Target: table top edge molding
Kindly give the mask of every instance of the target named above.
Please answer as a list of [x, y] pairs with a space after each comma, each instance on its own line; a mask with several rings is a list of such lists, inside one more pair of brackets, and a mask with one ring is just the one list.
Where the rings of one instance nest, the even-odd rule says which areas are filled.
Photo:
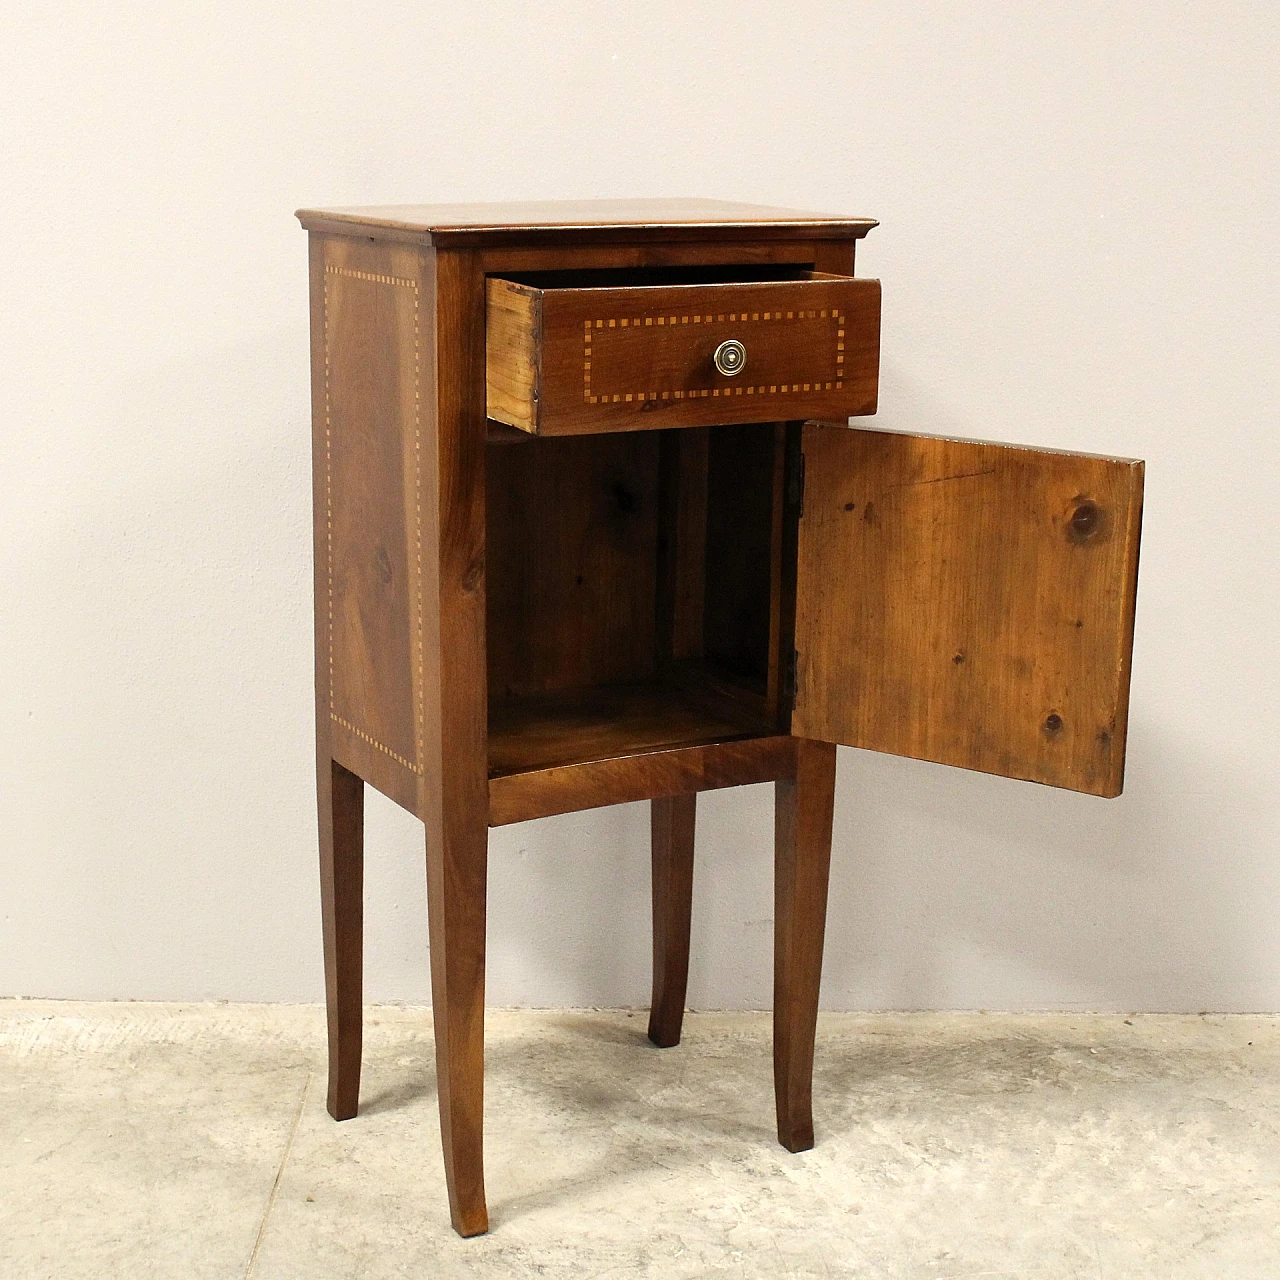
[[877, 224], [876, 220], [728, 202], [693, 200], [622, 200], [500, 203], [455, 205], [412, 205], [298, 209], [295, 214], [306, 230], [348, 235], [376, 233], [377, 238], [404, 238], [441, 247], [471, 248], [492, 245], [579, 243], [629, 243], [654, 241], [768, 239], [822, 240], [861, 239]]

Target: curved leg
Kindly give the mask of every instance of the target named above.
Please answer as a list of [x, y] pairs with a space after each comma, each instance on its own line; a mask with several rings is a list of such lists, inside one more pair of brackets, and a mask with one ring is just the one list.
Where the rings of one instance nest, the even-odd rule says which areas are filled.
[[419, 637], [423, 765], [420, 811], [425, 823], [429, 926], [438, 1103], [452, 1225], [462, 1237], [484, 1233], [488, 1226], [483, 1169], [483, 1040], [488, 818], [487, 689], [485, 626], [485, 277], [477, 255], [466, 251], [428, 255], [428, 316], [422, 364], [427, 403], [422, 453], [423, 526], [427, 532], [419, 578], [425, 626]]
[[831, 744], [798, 740], [796, 779], [776, 782], [775, 861], [774, 1073], [779, 1142], [791, 1152], [804, 1151], [814, 1146], [811, 1097], [813, 1059], [825, 923], [832, 827], [836, 751]]
[[653, 799], [651, 805], [653, 948], [653, 988], [648, 1033], [649, 1039], [660, 1048], [679, 1044], [687, 988], [696, 809], [696, 793]]
[[318, 764], [320, 859], [328, 1041], [328, 1111], [337, 1120], [349, 1119], [357, 1114], [362, 1046], [363, 818], [364, 785], [363, 780], [326, 756]]
[[444, 821], [427, 823], [428, 906], [438, 1100], [446, 1178], [453, 1226], [464, 1237], [485, 1233], [488, 1228], [483, 1169], [483, 1035], [487, 862], [487, 813], [483, 810], [447, 812]]

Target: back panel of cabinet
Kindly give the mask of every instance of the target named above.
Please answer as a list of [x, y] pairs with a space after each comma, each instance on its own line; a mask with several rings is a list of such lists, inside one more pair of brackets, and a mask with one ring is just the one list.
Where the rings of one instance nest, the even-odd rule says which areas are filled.
[[648, 432], [490, 446], [488, 453], [487, 563], [489, 692], [492, 699], [643, 679], [653, 674], [655, 663], [655, 604], [658, 534], [658, 439]]

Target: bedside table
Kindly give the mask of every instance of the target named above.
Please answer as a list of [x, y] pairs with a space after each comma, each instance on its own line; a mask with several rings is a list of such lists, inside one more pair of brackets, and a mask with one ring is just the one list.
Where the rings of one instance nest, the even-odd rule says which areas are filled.
[[881, 287], [853, 275], [856, 243], [875, 222], [746, 205], [678, 200], [308, 210], [298, 213], [310, 236], [315, 547], [317, 756], [329, 1052], [328, 1110], [339, 1120], [356, 1115], [361, 1057], [363, 786], [367, 782], [424, 820], [438, 1096], [452, 1223], [463, 1236], [488, 1229], [481, 1159], [487, 828], [611, 803], [652, 801], [653, 961], [652, 1042], [677, 1044], [686, 996], [696, 792], [768, 780], [777, 783], [774, 1056], [779, 1141], [794, 1152], [813, 1145], [810, 1088], [826, 906], [837, 742], [1114, 797], [1121, 791], [1142, 492], [1141, 462], [848, 428], [847, 418], [876, 411]]

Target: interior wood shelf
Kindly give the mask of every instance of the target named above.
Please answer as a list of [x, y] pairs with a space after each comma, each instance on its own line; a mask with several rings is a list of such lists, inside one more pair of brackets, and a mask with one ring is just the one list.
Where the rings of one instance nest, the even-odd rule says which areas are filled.
[[562, 691], [504, 700], [491, 705], [489, 720], [489, 772], [491, 778], [556, 767], [775, 734], [776, 726], [741, 702], [711, 689], [698, 690], [653, 678], [647, 681]]

